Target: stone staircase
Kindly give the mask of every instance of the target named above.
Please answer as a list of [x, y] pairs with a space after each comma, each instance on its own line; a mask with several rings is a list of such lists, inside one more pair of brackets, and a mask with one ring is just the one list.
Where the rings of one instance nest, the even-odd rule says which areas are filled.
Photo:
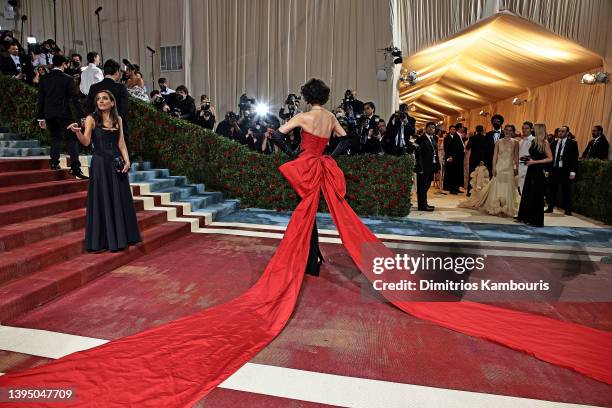
[[0, 157], [17, 157], [40, 156], [49, 155], [49, 147], [41, 147], [39, 140], [27, 139], [21, 135], [14, 133], [0, 133]]
[[168, 169], [152, 169], [150, 162], [134, 163], [129, 174], [130, 184], [135, 188], [135, 194], [142, 196], [152, 195], [160, 197], [163, 195], [167, 196], [167, 201], [163, 204], [172, 203], [181, 203], [190, 205], [187, 211], [194, 215], [203, 215], [208, 214], [212, 221], [230, 214], [236, 211], [240, 208], [240, 204], [239, 200], [229, 199], [223, 199], [222, 193], [206, 191], [204, 184], [190, 184], [185, 176], [172, 176]]

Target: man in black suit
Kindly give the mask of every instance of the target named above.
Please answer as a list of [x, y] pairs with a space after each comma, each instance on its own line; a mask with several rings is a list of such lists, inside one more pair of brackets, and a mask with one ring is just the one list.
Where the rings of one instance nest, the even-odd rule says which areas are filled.
[[445, 165], [444, 170], [444, 189], [448, 190], [451, 194], [457, 194], [461, 191], [459, 189], [464, 183], [464, 179], [463, 174], [464, 170], [463, 166], [464, 160], [464, 152], [465, 148], [460, 135], [456, 131], [456, 126], [449, 126], [449, 133], [444, 140]]
[[372, 102], [366, 102], [363, 106], [363, 113], [358, 122], [360, 145], [360, 149], [361, 153], [365, 153], [376, 154], [380, 152], [380, 144], [379, 140], [373, 140], [375, 132], [378, 130], [378, 124], [380, 121], [380, 117], [375, 114], [375, 104]]
[[440, 165], [438, 157], [438, 149], [434, 136], [436, 129], [436, 125], [432, 122], [428, 122], [425, 128], [425, 132], [419, 137], [415, 141], [418, 146], [416, 154], [417, 164], [415, 171], [417, 174], [417, 188], [418, 210], [423, 211], [433, 211], [434, 207], [429, 205], [427, 201], [427, 194], [433, 180], [434, 174], [440, 170]]
[[416, 120], [408, 115], [408, 104], [401, 104], [400, 109], [391, 115], [383, 142], [385, 153], [395, 155], [400, 155], [404, 154], [405, 148], [408, 144], [411, 136], [414, 136], [416, 131]]
[[603, 132], [603, 127], [599, 125], [595, 125], [592, 129], [592, 140], [588, 144], [582, 156], [583, 159], [594, 159], [607, 160], [609, 151], [609, 144]]
[[483, 146], [481, 152], [481, 160], [483, 161], [489, 172], [489, 175], [492, 176], [493, 171], [493, 160], [495, 145], [499, 139], [503, 138], [504, 134], [502, 128], [504, 121], [504, 117], [499, 114], [495, 114], [491, 119], [491, 123], [494, 129], [486, 133]]
[[[470, 137], [466, 145], [466, 150], [470, 151], [469, 158], [469, 177], [472, 174], [481, 162], [485, 163], [486, 155], [487, 150], [488, 152], [486, 137], [484, 133], [484, 128], [481, 124], [476, 127], [476, 133]], [[471, 185], [468, 181], [468, 190], [467, 194], [470, 195]]]
[[124, 138], [127, 146], [128, 140], [128, 123], [127, 118], [129, 105], [127, 89], [125, 85], [119, 82], [121, 75], [119, 62], [109, 59], [104, 64], [104, 79], [100, 82], [94, 84], [90, 87], [86, 102], [86, 110], [88, 114], [95, 112], [96, 106], [95, 96], [101, 91], [106, 90], [110, 91], [115, 98], [117, 106], [118, 113], [122, 119], [124, 134]]
[[0, 55], [0, 72], [5, 75], [7, 75], [19, 80], [25, 80], [31, 69], [30, 63], [28, 65], [27, 58], [19, 53], [19, 45], [15, 41], [7, 47], [7, 55]]
[[50, 73], [42, 77], [39, 84], [38, 101], [38, 111], [37, 118], [41, 129], [47, 128], [51, 136], [51, 152], [50, 169], [59, 170], [59, 161], [62, 139], [66, 138], [66, 146], [71, 159], [71, 169], [70, 174], [80, 178], [88, 178], [81, 173], [79, 157], [79, 143], [75, 135], [67, 129], [72, 120], [70, 105], [74, 108], [78, 118], [82, 118], [84, 115], [76, 92], [73, 78], [63, 72], [68, 66], [69, 61], [64, 55], [53, 55], [53, 68]]
[[554, 208], [558, 189], [561, 188], [562, 192], [563, 207], [566, 215], [571, 215], [572, 211], [571, 202], [571, 188], [572, 182], [575, 178], [578, 165], [578, 159], [579, 155], [578, 146], [576, 141], [568, 138], [569, 130], [569, 126], [563, 126], [559, 128], [558, 139], [552, 143], [551, 148], [553, 155], [553, 161], [551, 171], [549, 175], [550, 193], [550, 198], [549, 205], [546, 212], [551, 213]]

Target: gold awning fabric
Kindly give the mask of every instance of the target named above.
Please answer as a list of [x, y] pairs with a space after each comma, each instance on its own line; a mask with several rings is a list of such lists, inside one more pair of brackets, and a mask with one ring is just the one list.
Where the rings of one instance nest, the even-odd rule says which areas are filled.
[[602, 58], [597, 54], [530, 21], [508, 12], [501, 12], [474, 25], [443, 42], [419, 52], [405, 59], [402, 68], [418, 72], [419, 80], [414, 86], [399, 84], [400, 99], [404, 102], [415, 105], [414, 117], [420, 122], [443, 119], [445, 115], [455, 117], [470, 110], [522, 93], [530, 89], [562, 79], [604, 64]]

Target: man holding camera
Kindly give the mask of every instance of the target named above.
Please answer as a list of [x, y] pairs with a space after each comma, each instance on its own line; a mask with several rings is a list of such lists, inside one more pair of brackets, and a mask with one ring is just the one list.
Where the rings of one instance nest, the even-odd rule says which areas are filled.
[[380, 151], [380, 136], [377, 135], [378, 129], [378, 124], [380, 121], [380, 117], [375, 114], [375, 106], [373, 102], [366, 102], [363, 106], [364, 112], [358, 119], [358, 124], [360, 144], [360, 152], [363, 153], [378, 154]]
[[285, 121], [289, 121], [292, 117], [301, 112], [299, 108], [300, 102], [301, 97], [295, 94], [289, 94], [285, 102], [285, 106], [281, 107], [279, 114], [280, 118]]
[[241, 144], [245, 144], [242, 133], [242, 130], [238, 124], [238, 120], [239, 118], [237, 114], [233, 112], [228, 112], [225, 117], [225, 119], [218, 124], [215, 132], [229, 139], [237, 142]]
[[151, 91], [150, 96], [151, 104], [158, 110], [166, 113], [170, 113], [170, 108], [161, 94], [159, 90], [155, 90]]
[[204, 128], [212, 130], [216, 122], [215, 109], [211, 105], [211, 103], [207, 95], [201, 95], [201, 103], [200, 107], [196, 110], [196, 123]]
[[390, 116], [387, 132], [387, 135], [384, 140], [384, 148], [386, 153], [394, 155], [403, 155], [406, 151], [411, 136], [414, 136], [416, 131], [415, 127], [416, 123], [416, 120], [408, 115], [408, 108], [407, 104], [401, 104], [400, 109]]
[[73, 78], [64, 73], [68, 65], [68, 59], [62, 55], [58, 54], [53, 57], [53, 70], [48, 74], [42, 77], [39, 84], [38, 101], [38, 112], [37, 117], [40, 128], [49, 130], [51, 137], [51, 151], [50, 170], [60, 170], [59, 162], [62, 139], [66, 139], [66, 145], [71, 161], [71, 169], [70, 174], [80, 178], [88, 178], [81, 173], [79, 157], [79, 143], [75, 135], [67, 130], [68, 126], [72, 121], [70, 106], [74, 108], [78, 118], [85, 117], [74, 89], [74, 83]]
[[193, 121], [195, 114], [196, 109], [194, 100], [189, 94], [187, 89], [184, 85], [180, 85], [175, 92], [169, 95], [167, 102], [170, 108], [170, 114], [178, 118], [184, 119], [189, 121]]
[[175, 92], [174, 90], [168, 87], [168, 82], [166, 78], [162, 77], [158, 79], [158, 83], [161, 96], [167, 101], [169, 96]]

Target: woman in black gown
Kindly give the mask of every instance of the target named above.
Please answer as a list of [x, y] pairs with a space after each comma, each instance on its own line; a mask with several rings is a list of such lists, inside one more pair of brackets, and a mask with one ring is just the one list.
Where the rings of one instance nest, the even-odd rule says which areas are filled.
[[551, 162], [553, 157], [547, 138], [546, 128], [544, 124], [534, 124], [535, 137], [529, 150], [529, 158], [521, 158], [521, 160], [525, 160], [528, 167], [523, 188], [517, 221], [534, 226], [539, 227], [544, 227], [544, 196], [546, 188], [545, 169], [547, 164]]
[[68, 128], [75, 133], [81, 143], [86, 146], [93, 144], [93, 156], [90, 169], [90, 177], [87, 200], [86, 231], [85, 237], [87, 250], [92, 252], [105, 250], [116, 251], [124, 249], [129, 245], [140, 242], [141, 238], [127, 173], [130, 167], [129, 157], [124, 138], [122, 120], [117, 111], [115, 98], [110, 91], [101, 91], [95, 96], [96, 106], [96, 112], [86, 118], [84, 134], [78, 124], [74, 123]]

